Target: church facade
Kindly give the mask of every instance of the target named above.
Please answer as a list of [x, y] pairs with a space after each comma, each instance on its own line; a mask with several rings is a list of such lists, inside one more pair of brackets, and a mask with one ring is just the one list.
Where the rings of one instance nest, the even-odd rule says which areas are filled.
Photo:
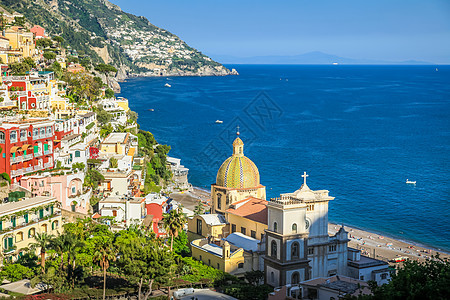
[[[349, 239], [346, 231], [342, 228], [333, 236], [328, 235], [328, 203], [335, 198], [328, 195], [330, 191], [324, 190], [313, 191], [306, 185], [306, 179], [308, 175], [303, 173], [304, 182], [299, 189], [291, 193], [282, 194], [277, 198], [270, 199], [266, 204], [267, 214], [265, 234], [257, 237], [265, 248], [263, 258], [266, 283], [273, 286], [282, 286], [288, 284], [297, 284], [302, 281], [319, 277], [326, 277], [336, 275], [347, 275], [347, 247]], [[224, 161], [218, 171], [215, 184], [211, 185], [211, 206], [212, 213], [227, 215], [227, 210], [246, 199], [266, 199], [266, 187], [260, 184], [260, 178], [258, 169], [254, 163], [244, 155], [244, 144], [238, 136], [233, 143], [233, 155]]]

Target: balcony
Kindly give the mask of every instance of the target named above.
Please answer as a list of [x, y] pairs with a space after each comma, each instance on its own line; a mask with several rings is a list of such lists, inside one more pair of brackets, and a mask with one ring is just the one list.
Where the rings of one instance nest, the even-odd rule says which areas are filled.
[[51, 154], [52, 152], [50, 149], [48, 150], [44, 150], [43, 154], [44, 152], [44, 156], [45, 155]]
[[34, 170], [33, 166], [31, 166], [23, 169], [23, 173], [29, 173], [34, 171]]
[[41, 165], [37, 165], [35, 166], [34, 167], [34, 171], [37, 171], [42, 169], [42, 166]]
[[23, 158], [24, 161], [28, 160], [33, 159], [33, 154], [26, 154], [28, 155], [24, 155]]
[[46, 162], [48, 163], [44, 163], [44, 169], [50, 168], [54, 167], [53, 166], [52, 162]]
[[17, 106], [17, 101], [2, 101], [4, 102], [0, 102], [0, 107], [6, 107], [13, 106]]
[[11, 162], [14, 163], [22, 162], [23, 161], [23, 157], [21, 156], [17, 157], [11, 157]]
[[11, 170], [11, 177], [19, 176], [23, 174], [23, 170], [21, 169], [17, 170]]
[[41, 151], [37, 152], [35, 152], [34, 155], [34, 157], [38, 157], [43, 155]]

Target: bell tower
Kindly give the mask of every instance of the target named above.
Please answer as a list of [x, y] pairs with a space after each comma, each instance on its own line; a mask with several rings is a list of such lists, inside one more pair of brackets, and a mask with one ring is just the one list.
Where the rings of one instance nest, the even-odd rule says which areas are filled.
[[266, 231], [266, 254], [264, 258], [265, 282], [273, 287], [289, 284], [296, 284], [302, 281], [309, 279], [309, 262], [307, 255], [308, 225], [306, 219], [307, 205], [291, 197], [282, 195], [281, 197], [272, 199], [267, 203], [268, 213], [268, 228]]

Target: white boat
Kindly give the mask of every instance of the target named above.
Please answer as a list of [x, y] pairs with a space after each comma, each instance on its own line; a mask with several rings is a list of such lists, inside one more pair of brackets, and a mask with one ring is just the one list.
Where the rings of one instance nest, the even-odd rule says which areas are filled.
[[167, 83], [166, 82], [165, 87], [171, 87], [171, 85]]
[[416, 181], [409, 181], [407, 178], [406, 183], [407, 184], [416, 184]]
[[221, 124], [224, 122], [221, 120], [216, 120], [215, 123], [217, 124]]

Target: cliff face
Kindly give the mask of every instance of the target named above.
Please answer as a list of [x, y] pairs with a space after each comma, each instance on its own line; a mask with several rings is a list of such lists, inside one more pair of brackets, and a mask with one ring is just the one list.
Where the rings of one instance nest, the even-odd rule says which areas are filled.
[[12, 10], [24, 14], [31, 23], [39, 25], [45, 28], [48, 34], [62, 36], [65, 40], [66, 44], [76, 51], [81, 58], [87, 56], [95, 63], [105, 62], [116, 66], [119, 71], [116, 79], [120, 81], [130, 76], [219, 76], [236, 74], [195, 49], [190, 47], [177, 36], [150, 23], [146, 18], [137, 16], [124, 12], [117, 6], [106, 0], [0, 0], [1, 4]]

